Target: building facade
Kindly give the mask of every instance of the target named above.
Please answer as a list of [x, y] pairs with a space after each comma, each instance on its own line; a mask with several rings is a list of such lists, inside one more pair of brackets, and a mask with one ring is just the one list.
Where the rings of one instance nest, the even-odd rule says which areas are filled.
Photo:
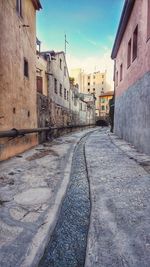
[[[36, 67], [37, 71], [37, 97], [38, 123], [38, 127], [53, 126], [63, 126], [72, 125], [91, 124], [95, 124], [95, 98], [93, 94], [88, 94], [88, 98], [91, 97], [90, 101], [84, 98], [87, 95], [79, 93], [79, 88], [70, 80], [66, 61], [64, 52], [45, 51], [47, 52], [37, 52], [37, 63]], [[45, 140], [47, 134], [43, 133], [40, 136], [40, 142]]]
[[107, 82], [107, 73], [106, 71], [102, 73], [99, 71], [88, 74], [83, 72], [81, 69], [75, 69], [71, 70], [71, 77], [75, 78], [74, 79], [75, 84], [78, 84], [79, 86], [79, 92], [87, 94], [87, 93], [91, 94], [91, 93], [95, 95], [96, 99], [95, 106], [96, 104], [96, 115], [99, 116], [100, 109], [99, 102], [99, 96], [103, 93], [104, 93], [110, 89], [110, 87]]
[[131, 143], [141, 151], [150, 154], [150, 88], [150, 14], [150, 0], [126, 0], [124, 6], [119, 26], [114, 45], [111, 57], [115, 62], [115, 69], [114, 73], [115, 85], [115, 111], [114, 130], [117, 135]]
[[[0, 117], [0, 127], [1, 131], [14, 129], [37, 128], [36, 98], [36, 69], [35, 65], [36, 61], [36, 11], [41, 8], [40, 2], [37, 0], [28, 0], [24, 1], [20, 0], [0, 0], [0, 33], [1, 31], [0, 40]], [[10, 139], [6, 138], [0, 140], [0, 161], [22, 152], [37, 144], [37, 134], [30, 134], [19, 138]]]
[[[51, 116], [51, 101], [48, 96], [48, 63], [47, 58], [41, 55], [40, 56], [40, 51], [37, 51], [36, 70], [36, 79], [37, 99], [37, 114], [38, 128], [48, 127]], [[39, 137], [39, 141], [40, 143], [46, 140], [46, 132], [42, 132], [37, 136]]]
[[[70, 122], [69, 104], [70, 88], [70, 83], [68, 70], [67, 66], [64, 52], [45, 51], [47, 52], [41, 52], [37, 57], [37, 73], [38, 71], [38, 67], [40, 72], [41, 77], [40, 78], [38, 74], [37, 76], [37, 86], [38, 84], [38, 80], [41, 80], [43, 90], [43, 96], [44, 94], [45, 91], [45, 96], [47, 99], [48, 106], [46, 107], [50, 110], [44, 115], [48, 117], [44, 119], [42, 119], [42, 123], [46, 125], [54, 126], [67, 126]], [[42, 71], [40, 71], [40, 61], [44, 63], [41, 66], [42, 67]], [[40, 94], [39, 97], [44, 99], [44, 96], [42, 97], [37, 87], [38, 94]], [[39, 111], [39, 107], [38, 105], [38, 109]], [[44, 114], [44, 109], [43, 112]]]
[[99, 96], [99, 106], [100, 108], [99, 117], [108, 118], [109, 114], [109, 111], [110, 107], [109, 102], [113, 97], [114, 93], [113, 91], [109, 91], [105, 93], [104, 93]]

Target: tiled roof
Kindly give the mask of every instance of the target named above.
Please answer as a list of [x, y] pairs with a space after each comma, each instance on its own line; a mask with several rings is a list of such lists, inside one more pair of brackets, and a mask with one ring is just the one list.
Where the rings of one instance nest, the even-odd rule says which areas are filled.
[[113, 96], [114, 95], [114, 91], [108, 91], [104, 93], [99, 96], [99, 97], [108, 96]]

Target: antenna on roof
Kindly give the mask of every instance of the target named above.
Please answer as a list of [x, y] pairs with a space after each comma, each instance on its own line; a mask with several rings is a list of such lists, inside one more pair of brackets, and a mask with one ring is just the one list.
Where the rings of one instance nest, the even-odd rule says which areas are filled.
[[65, 53], [66, 55], [67, 45], [68, 44], [69, 44], [67, 40], [66, 33], [65, 35]]

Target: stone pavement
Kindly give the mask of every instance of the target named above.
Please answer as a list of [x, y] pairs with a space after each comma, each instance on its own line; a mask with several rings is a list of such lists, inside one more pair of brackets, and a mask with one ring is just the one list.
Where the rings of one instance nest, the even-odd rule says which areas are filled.
[[56, 224], [61, 205], [69, 182], [72, 159], [74, 149], [78, 141], [87, 133], [94, 130], [92, 129], [82, 131], [70, 134], [57, 139], [50, 143], [46, 143], [9, 160], [0, 163], [0, 267], [19, 267], [36, 266], [44, 252], [45, 247]]
[[85, 141], [85, 155], [87, 167], [88, 179], [90, 183], [91, 211], [90, 220], [90, 225], [88, 234], [85, 267], [131, 267], [150, 267], [150, 261], [150, 157], [138, 152], [126, 142], [117, 138], [114, 134], [110, 134], [107, 128], [96, 128], [96, 130], [90, 129], [70, 134], [57, 139], [50, 143], [46, 143], [7, 161], [0, 163], [0, 267], [32, 267], [37, 265], [44, 252], [46, 246], [53, 231], [60, 213], [60, 209], [68, 187], [73, 154], [77, 143], [80, 145], [79, 140], [88, 133], [94, 131]]
[[90, 135], [85, 146], [86, 158], [88, 173], [90, 184], [90, 192], [92, 205], [87, 247], [85, 267], [131, 267], [150, 267], [150, 157], [138, 152], [126, 142], [118, 138], [104, 129], [104, 130], [95, 132]]

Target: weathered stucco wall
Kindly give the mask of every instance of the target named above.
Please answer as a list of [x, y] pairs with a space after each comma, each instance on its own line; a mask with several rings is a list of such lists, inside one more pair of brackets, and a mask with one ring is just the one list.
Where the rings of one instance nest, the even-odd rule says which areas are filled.
[[125, 92], [121, 96], [116, 99], [115, 106], [115, 132], [119, 137], [124, 139], [131, 143], [139, 150], [146, 153], [150, 154], [150, 72], [148, 72]]
[[[36, 99], [36, 68], [35, 64], [36, 56], [35, 52], [36, 50], [36, 12], [31, 0], [22, 1], [23, 5], [22, 8], [22, 17], [17, 14], [16, 7], [16, 0], [1, 0], [0, 3], [0, 72], [0, 130], [9, 130], [13, 128], [37, 128]], [[13, 141], [7, 143], [6, 139], [0, 140], [0, 144], [6, 144], [0, 146], [0, 160], [4, 159], [21, 152], [37, 144], [37, 135], [30, 135], [27, 137], [15, 138], [15, 147]], [[28, 59], [29, 69], [29, 78], [24, 76], [24, 58]], [[25, 27], [22, 25], [27, 25], [30, 27]]]
[[[51, 60], [50, 63], [49, 70], [51, 74], [53, 75], [49, 76], [49, 87], [48, 92], [49, 90], [49, 97], [56, 103], [61, 106], [66, 107], [64, 108], [69, 108], [69, 100], [65, 99], [64, 98], [64, 89], [66, 89], [66, 92], [67, 90], [69, 95], [70, 87], [69, 75], [65, 59], [64, 53], [62, 52], [59, 53], [56, 53], [55, 58], [55, 60]], [[57, 93], [55, 93], [54, 86], [54, 79], [58, 80], [57, 81]], [[62, 95], [60, 95], [60, 83], [62, 86]], [[60, 69], [60, 59], [62, 62], [62, 66]], [[66, 74], [65, 76], [64, 69], [65, 67], [66, 69]]]
[[43, 95], [47, 96], [48, 94], [48, 74], [45, 74], [48, 72], [47, 67], [47, 61], [44, 57], [37, 54], [36, 59], [36, 76], [38, 76], [42, 78], [43, 86], [42, 86], [43, 88], [43, 92], [42, 90]]
[[[148, 29], [148, 1], [142, 0], [136, 0], [133, 8], [131, 16], [128, 23], [115, 61], [116, 63], [116, 70], [119, 74], [118, 81], [118, 87], [115, 82], [115, 111], [114, 130], [117, 135], [133, 144], [137, 148], [141, 151], [150, 154], [150, 59], [150, 40], [147, 35]], [[127, 65], [128, 45], [130, 38], [132, 43], [131, 47], [133, 47], [133, 34], [135, 29], [138, 24], [137, 54], [137, 57], [133, 60], [132, 56], [133, 52], [131, 48], [131, 62], [130, 66]], [[122, 79], [120, 82], [120, 65], [123, 64], [123, 72]]]
[[[147, 72], [150, 70], [150, 38], [148, 41], [147, 36], [148, 18], [147, 13], [148, 15], [148, 1], [142, 0], [136, 0], [135, 3], [132, 13], [130, 18], [125, 32], [116, 58], [116, 72], [118, 71], [119, 75], [118, 82], [118, 86], [116, 86], [115, 92], [115, 96], [117, 97], [121, 95], [124, 91], [128, 90], [128, 87], [132, 85], [139, 79]], [[133, 33], [137, 24], [138, 24], [138, 46], [137, 57], [132, 63], [131, 59], [131, 64], [129, 68], [127, 66], [127, 59], [128, 43], [131, 38], [133, 44]], [[121, 82], [120, 80], [120, 65], [123, 64], [123, 78]]]

